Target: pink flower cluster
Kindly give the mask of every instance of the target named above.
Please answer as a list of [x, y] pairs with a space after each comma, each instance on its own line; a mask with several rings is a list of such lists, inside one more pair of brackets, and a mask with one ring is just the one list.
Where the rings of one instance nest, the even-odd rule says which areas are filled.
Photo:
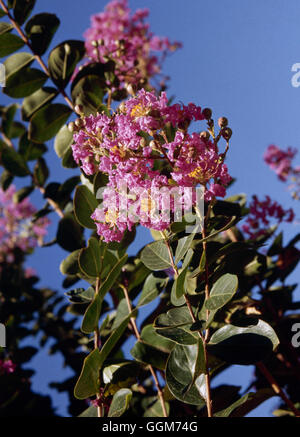
[[[202, 186], [205, 190], [205, 200], [209, 200], [217, 196], [225, 197], [226, 185], [232, 180], [224, 163], [224, 155], [219, 153], [217, 144], [197, 133], [188, 133], [187, 128], [190, 122], [204, 119], [201, 108], [191, 103], [186, 106], [177, 104], [168, 106], [166, 94], [162, 93], [160, 97], [141, 89], [136, 96], [121, 104], [117, 112], [110, 117], [104, 114], [92, 115], [79, 119], [76, 125], [79, 126], [74, 134], [73, 157], [87, 175], [100, 171], [109, 175], [109, 183], [102, 195], [106, 205], [115, 205], [114, 208], [97, 208], [92, 217], [96, 221], [99, 234], [104, 236], [105, 241], [120, 241], [126, 229], [131, 229], [136, 220], [132, 219], [138, 215], [141, 225], [161, 231], [170, 225], [170, 218], [165, 214], [158, 216], [152, 213], [155, 208], [167, 212], [171, 209], [174, 214], [174, 201], [170, 201], [168, 195], [164, 196], [153, 194], [159, 190], [168, 193], [175, 188], [182, 188], [182, 197], [189, 197], [184, 194], [184, 188]], [[120, 213], [124, 210], [132, 212], [120, 221]], [[122, 193], [124, 184], [130, 191], [130, 195]], [[167, 125], [173, 132], [168, 139]], [[192, 203], [196, 200], [191, 194], [188, 202]], [[137, 198], [140, 206], [135, 207]], [[118, 192], [117, 204], [114, 198]]]
[[264, 160], [277, 175], [281, 181], [285, 182], [289, 179], [291, 182], [290, 188], [293, 192], [293, 197], [299, 199], [300, 193], [300, 166], [295, 167], [291, 164], [293, 160], [298, 151], [289, 147], [285, 150], [281, 149], [277, 146], [271, 144], [267, 149], [264, 155]]
[[258, 237], [267, 233], [269, 227], [273, 224], [278, 224], [283, 221], [288, 222], [292, 222], [295, 216], [292, 208], [285, 210], [276, 201], [272, 201], [270, 197], [266, 195], [265, 200], [259, 200], [256, 195], [254, 195], [250, 204], [250, 211], [245, 223], [242, 227], [243, 231], [248, 235], [250, 239], [255, 239]]
[[36, 210], [27, 197], [18, 203], [14, 201], [14, 195], [16, 191], [15, 186], [11, 185], [6, 191], [0, 190], [0, 262], [14, 262], [14, 250], [18, 248], [25, 252], [29, 252], [41, 241], [47, 232], [47, 228], [50, 222], [47, 218], [40, 218], [34, 223], [31, 221], [32, 217]]
[[[149, 10], [138, 10], [131, 16], [127, 0], [113, 0], [106, 6], [105, 11], [91, 17], [91, 27], [85, 32], [86, 46], [87, 53], [92, 62], [106, 62], [108, 58], [113, 59], [116, 64], [116, 74], [122, 85], [127, 84], [136, 85], [141, 81], [152, 77], [160, 73], [162, 62], [168, 52], [175, 50], [182, 45], [178, 43], [172, 43], [166, 38], [160, 38], [152, 34], [149, 30], [149, 25], [143, 21], [149, 14]], [[155, 55], [155, 52], [160, 53], [160, 56]]]
[[9, 360], [0, 360], [0, 375], [3, 374], [7, 374], [14, 373], [14, 372], [16, 368], [16, 364], [13, 363], [12, 360], [8, 359]]

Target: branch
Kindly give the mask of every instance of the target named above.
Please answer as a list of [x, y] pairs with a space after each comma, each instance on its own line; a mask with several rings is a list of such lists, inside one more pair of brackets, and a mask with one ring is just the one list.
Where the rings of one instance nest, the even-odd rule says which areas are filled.
[[[155, 385], [157, 389], [159, 399], [161, 403], [162, 408], [164, 417], [168, 417], [168, 416], [162, 391], [155, 371], [151, 364], [150, 366], [149, 364], [149, 369], [152, 375]], [[127, 304], [129, 313], [133, 312], [132, 311], [132, 307], [127, 288], [122, 284], [119, 284], [123, 291]], [[140, 341], [141, 337], [134, 318], [132, 317], [130, 320], [133, 330], [138, 341]]]
[[[15, 20], [9, 11], [3, 0], [0, 0], [0, 4], [3, 10], [7, 15], [10, 21], [21, 38], [31, 51], [33, 54], [36, 60], [40, 65], [43, 70], [48, 77], [51, 78], [49, 71], [46, 65], [42, 59], [39, 55], [35, 54], [32, 46], [29, 40], [19, 25]], [[63, 89], [58, 89], [58, 90], [73, 111], [74, 111], [74, 107], [72, 102], [71, 100]]]
[[271, 386], [275, 393], [281, 397], [281, 398], [285, 403], [291, 410], [295, 415], [296, 417], [300, 417], [300, 411], [296, 409], [296, 408], [289, 398], [288, 398], [275, 379], [266, 367], [262, 362], [256, 363], [258, 368], [265, 377]]

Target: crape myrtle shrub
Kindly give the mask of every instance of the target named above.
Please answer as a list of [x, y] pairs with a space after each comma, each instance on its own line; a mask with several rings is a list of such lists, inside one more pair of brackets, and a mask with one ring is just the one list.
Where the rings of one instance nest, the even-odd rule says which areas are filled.
[[[51, 41], [60, 23], [58, 17], [48, 13], [34, 14], [35, 0], [0, 0], [0, 54], [6, 70], [6, 86], [2, 91], [12, 99], [8, 106], [0, 106], [1, 128], [0, 255], [0, 321], [6, 326], [7, 346], [0, 349], [0, 416], [56, 415], [50, 397], [33, 392], [30, 379], [34, 372], [26, 365], [39, 350], [25, 345], [35, 335], [42, 350], [51, 339], [51, 353], [60, 352], [74, 376], [62, 382], [52, 381], [51, 386], [69, 395], [69, 411], [72, 416], [195, 416], [244, 416], [270, 397], [277, 396], [279, 406], [273, 414], [299, 416], [300, 400], [299, 350], [291, 342], [294, 327], [298, 320], [300, 303], [292, 299], [296, 286], [288, 280], [299, 260], [298, 235], [286, 244], [279, 228], [281, 222], [291, 223], [296, 220], [292, 208], [286, 210], [271, 197], [247, 199], [245, 195], [226, 196], [227, 187], [234, 182], [226, 163], [232, 131], [225, 116], [215, 118], [212, 109], [170, 101], [162, 68], [164, 58], [181, 45], [152, 34], [147, 23], [148, 11], [141, 10], [131, 13], [126, 0], [114, 0], [100, 13], [93, 16], [84, 41], [75, 39], [62, 42], [53, 49]], [[56, 243], [68, 253], [60, 265], [65, 293], [38, 287], [38, 274], [23, 265], [38, 244], [45, 250]], [[265, 160], [283, 182], [290, 181], [293, 200], [299, 199], [299, 169], [293, 162], [297, 151], [272, 145], [266, 151]], [[234, 364], [255, 366], [255, 374], [246, 392], [231, 382], [211, 388], [214, 378]], [[137, 226], [149, 228], [154, 239], [134, 256], [127, 257], [127, 248], [135, 240]], [[62, 184], [52, 180], [46, 153], [53, 146], [65, 170], [66, 179]], [[45, 203], [39, 210], [32, 205], [29, 195], [37, 189]], [[123, 346], [129, 338], [136, 338], [129, 359], [125, 359]], [[58, 229], [51, 239], [46, 232], [52, 215]], [[201, 186], [205, 208], [199, 208], [196, 193]], [[178, 220], [178, 202], [190, 211]], [[68, 177], [68, 169], [78, 169], [77, 176]], [[75, 288], [79, 280], [85, 280], [85, 288]], [[178, 201], [167, 195], [175, 189]]]

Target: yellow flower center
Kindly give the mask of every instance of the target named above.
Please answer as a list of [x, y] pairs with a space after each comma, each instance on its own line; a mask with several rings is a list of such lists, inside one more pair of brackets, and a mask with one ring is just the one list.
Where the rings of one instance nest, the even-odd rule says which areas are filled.
[[141, 210], [146, 213], [149, 212], [150, 212], [155, 209], [155, 202], [150, 198], [152, 197], [145, 197], [141, 199]]
[[105, 214], [105, 222], [107, 223], [112, 227], [116, 225], [117, 221], [118, 212], [115, 210], [108, 210]]
[[148, 109], [141, 104], [139, 102], [131, 111], [131, 116], [136, 118], [140, 117], [145, 116], [148, 114]]

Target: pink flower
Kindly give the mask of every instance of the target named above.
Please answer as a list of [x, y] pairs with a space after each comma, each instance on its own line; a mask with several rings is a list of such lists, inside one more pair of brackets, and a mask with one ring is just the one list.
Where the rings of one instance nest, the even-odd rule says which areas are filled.
[[[226, 193], [226, 187], [231, 179], [224, 161], [224, 154], [219, 152], [217, 143], [203, 139], [198, 132], [188, 133], [187, 128], [191, 121], [199, 121], [203, 119], [201, 107], [191, 103], [187, 105], [176, 104], [169, 106], [165, 92], [158, 96], [151, 92], [141, 89], [135, 96], [122, 103], [116, 112], [110, 117], [104, 114], [92, 115], [80, 118], [82, 127], [74, 133], [73, 157], [87, 175], [100, 171], [108, 175], [109, 183], [103, 193], [104, 207], [95, 211], [92, 216], [96, 223], [98, 233], [104, 237], [105, 241], [120, 241], [126, 229], [132, 229], [137, 222], [146, 227], [158, 230], [165, 230], [173, 220], [179, 205], [186, 205], [187, 194], [184, 194], [184, 188], [195, 188], [201, 185], [205, 192], [205, 200], [209, 201], [217, 196], [224, 197]], [[172, 123], [174, 134], [168, 140], [166, 130]], [[189, 194], [190, 207], [196, 203], [196, 196]], [[177, 190], [178, 206], [171, 194], [173, 188]], [[122, 190], [122, 185], [126, 185], [126, 191]], [[126, 217], [122, 214], [126, 209]]]
[[289, 147], [285, 150], [281, 149], [274, 145], [270, 145], [267, 149], [264, 155], [264, 159], [271, 169], [274, 170], [278, 177], [281, 181], [286, 182], [289, 178], [290, 182], [289, 188], [292, 192], [292, 196], [298, 200], [300, 197], [300, 166], [293, 167], [292, 162], [294, 158], [297, 153], [297, 150]]
[[247, 217], [246, 222], [242, 227], [243, 231], [248, 235], [250, 239], [255, 239], [262, 235], [266, 235], [269, 227], [273, 224], [278, 224], [283, 221], [288, 222], [292, 222], [294, 219], [294, 213], [291, 208], [286, 210], [283, 209], [282, 206], [275, 201], [272, 201], [270, 197], [266, 195], [265, 200], [260, 201], [257, 196], [253, 196], [249, 207], [250, 211]]
[[16, 364], [15, 364], [10, 360], [0, 360], [0, 372], [8, 374], [13, 373], [15, 373], [14, 372], [16, 368]]
[[115, 62], [115, 72], [120, 82], [120, 88], [123, 88], [125, 84], [137, 85], [142, 81], [155, 76], [160, 73], [163, 60], [168, 53], [177, 49], [181, 44], [177, 42], [172, 43], [166, 38], [160, 38], [151, 33], [148, 24], [143, 21], [150, 15], [148, 10], [138, 10], [131, 16], [127, 0], [113, 0], [105, 6], [105, 11], [91, 17], [91, 26], [84, 34], [86, 41], [86, 51], [91, 62], [106, 62], [108, 57]]
[[23, 199], [22, 201], [18, 203], [14, 201], [14, 195], [16, 191], [15, 186], [11, 185], [6, 191], [0, 190], [0, 243], [1, 247], [0, 256], [0, 261], [12, 262], [14, 261], [14, 257], [13, 253], [16, 248], [20, 249], [24, 252], [28, 252], [33, 248], [34, 248], [47, 232], [47, 228], [50, 222], [48, 218], [45, 217], [41, 218], [34, 222], [31, 221], [33, 215], [36, 211], [35, 207], [30, 202], [28, 198]]

